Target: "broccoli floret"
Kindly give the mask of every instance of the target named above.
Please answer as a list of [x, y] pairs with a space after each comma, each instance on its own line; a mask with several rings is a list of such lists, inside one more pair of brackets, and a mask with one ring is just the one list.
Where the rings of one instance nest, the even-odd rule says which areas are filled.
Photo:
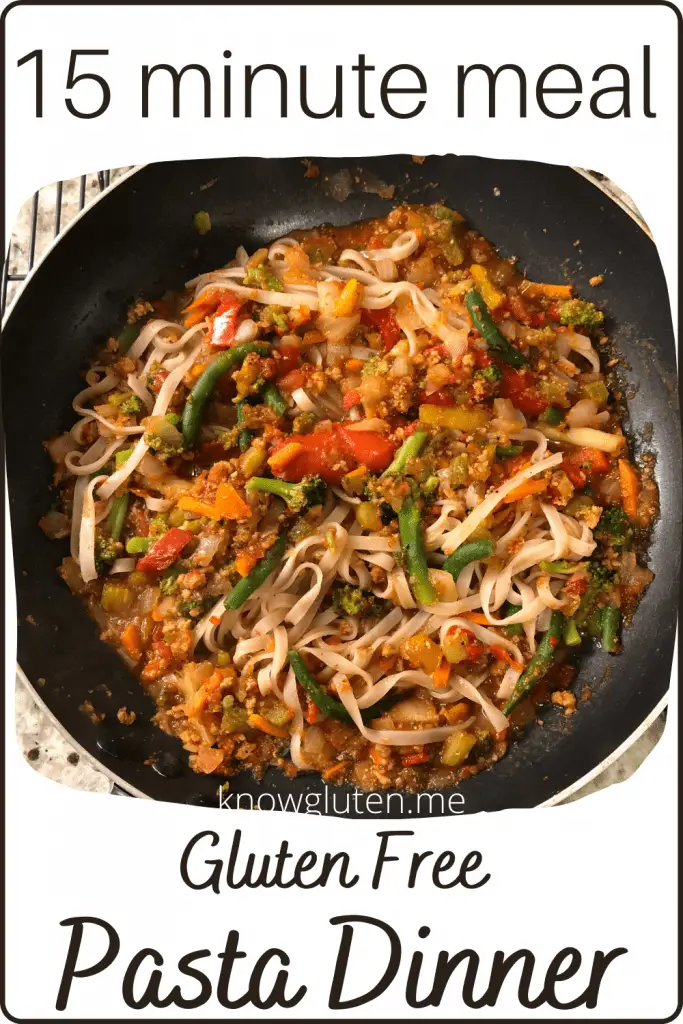
[[386, 376], [389, 369], [388, 361], [377, 356], [373, 356], [366, 360], [361, 370], [361, 377], [372, 376]]
[[360, 588], [346, 585], [335, 590], [333, 594], [333, 605], [338, 614], [345, 614], [353, 616], [378, 616], [382, 614], [385, 602], [371, 593]]
[[178, 601], [176, 607], [178, 614], [184, 617], [198, 619], [206, 612], [213, 602], [213, 598], [210, 596], [199, 597], [195, 596], [184, 600]]
[[124, 414], [130, 416], [138, 415], [142, 409], [142, 401], [137, 395], [131, 394], [120, 404], [120, 411]]
[[150, 534], [156, 537], [160, 536], [168, 531], [169, 527], [168, 523], [168, 519], [166, 515], [161, 514], [154, 517], [150, 520], [149, 527]]
[[120, 556], [123, 551], [123, 546], [121, 542], [113, 540], [111, 537], [106, 537], [98, 534], [96, 538], [95, 549], [95, 566], [99, 575], [103, 574], [110, 565]]
[[173, 566], [164, 573], [159, 582], [160, 591], [163, 596], [171, 596], [177, 589], [177, 582], [178, 576], [184, 571], [179, 567]]
[[265, 264], [261, 264], [255, 267], [249, 267], [242, 283], [248, 287], [253, 287], [273, 291], [284, 291], [284, 286], [278, 277], [269, 272]]
[[171, 444], [165, 441], [157, 435], [150, 433], [145, 433], [144, 438], [145, 442], [155, 453], [160, 459], [165, 460], [173, 457], [179, 454], [182, 450], [182, 445]]
[[293, 483], [277, 479], [253, 477], [249, 480], [246, 486], [248, 490], [254, 490], [273, 494], [284, 499], [291, 511], [299, 512], [308, 507], [323, 504], [325, 500], [326, 486], [323, 480], [318, 476], [306, 476], [298, 483]]
[[264, 327], [274, 327], [284, 333], [289, 330], [288, 311], [283, 307], [276, 305], [267, 305], [261, 309], [258, 320]]
[[475, 371], [474, 376], [483, 378], [486, 381], [491, 384], [495, 384], [501, 381], [503, 377], [502, 371], [495, 365], [492, 364]]
[[591, 329], [601, 326], [604, 320], [604, 313], [596, 309], [595, 305], [588, 301], [574, 298], [561, 301], [559, 305], [560, 320], [563, 325], [575, 327], [579, 326]]
[[615, 576], [615, 572], [602, 563], [597, 561], [591, 561], [588, 566], [591, 578], [589, 585], [595, 587], [599, 590], [605, 590], [613, 581]]
[[611, 543], [615, 548], [628, 544], [632, 537], [633, 531], [626, 515], [621, 508], [615, 506], [603, 510], [598, 524], [594, 532], [595, 538]]
[[607, 568], [603, 563], [596, 561], [589, 561], [588, 568], [590, 575], [587, 588], [582, 596], [579, 606], [574, 616], [575, 624], [579, 629], [583, 629], [596, 606], [601, 594], [614, 582], [615, 572]]

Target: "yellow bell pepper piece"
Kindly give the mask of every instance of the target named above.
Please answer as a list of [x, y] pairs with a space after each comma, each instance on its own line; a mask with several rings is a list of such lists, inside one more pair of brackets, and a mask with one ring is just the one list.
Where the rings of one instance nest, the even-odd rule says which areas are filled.
[[484, 267], [479, 264], [475, 264], [470, 267], [470, 271], [476, 288], [479, 292], [484, 302], [489, 309], [494, 309], [501, 305], [505, 300], [506, 296], [494, 286], [490, 280]]
[[362, 296], [362, 286], [355, 278], [351, 278], [345, 284], [338, 299], [335, 304], [334, 313], [335, 317], [347, 317], [353, 315], [359, 308]]
[[188, 495], [182, 495], [178, 502], [178, 507], [183, 510], [218, 521], [225, 519], [232, 520], [241, 520], [249, 518], [251, 514], [251, 509], [247, 502], [243, 499], [230, 483], [220, 483], [217, 489], [215, 502], [213, 504], [200, 500]]
[[182, 495], [178, 502], [178, 507], [183, 510], [218, 521], [222, 518], [221, 514], [215, 505], [200, 500], [187, 495]]
[[419, 411], [419, 418], [421, 422], [427, 425], [459, 430], [467, 432], [472, 432], [486, 424], [489, 419], [489, 414], [486, 409], [479, 407], [470, 408], [457, 406], [445, 407], [427, 404], [421, 404]]

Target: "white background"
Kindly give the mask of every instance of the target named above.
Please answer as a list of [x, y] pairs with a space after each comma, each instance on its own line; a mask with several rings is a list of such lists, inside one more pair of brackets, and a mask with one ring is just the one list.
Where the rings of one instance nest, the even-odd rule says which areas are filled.
[[[287, 7], [16, 7], [7, 19], [7, 230], [21, 201], [42, 184], [92, 170], [155, 160], [224, 155], [349, 155], [452, 152], [536, 159], [598, 168], [633, 196], [654, 232], [672, 293], [677, 273], [676, 250], [676, 18], [666, 7]], [[147, 945], [165, 956], [163, 993], [177, 980], [172, 966], [182, 954], [204, 947], [220, 953], [229, 928], [238, 928], [248, 970], [264, 949], [277, 944], [291, 955], [291, 988], [307, 983], [306, 998], [290, 1014], [295, 1018], [325, 1015], [339, 932], [327, 922], [337, 913], [376, 915], [400, 931], [405, 954], [399, 974], [383, 998], [352, 1013], [383, 1017], [472, 1016], [459, 998], [459, 972], [440, 1008], [411, 1012], [402, 995], [411, 951], [423, 949], [427, 972], [441, 949], [475, 948], [483, 959], [479, 992], [494, 950], [533, 949], [540, 965], [532, 996], [542, 985], [541, 971], [563, 946], [578, 946], [585, 959], [578, 977], [557, 987], [565, 1000], [586, 986], [592, 952], [625, 945], [629, 951], [608, 969], [594, 1016], [668, 1017], [676, 1005], [675, 701], [663, 741], [629, 782], [562, 808], [413, 822], [417, 834], [405, 850], [481, 850], [492, 881], [477, 891], [436, 891], [427, 881], [410, 892], [405, 887], [407, 857], [389, 867], [379, 892], [369, 890], [379, 825], [284, 814], [271, 816], [119, 800], [69, 791], [38, 776], [23, 761], [13, 736], [12, 685], [7, 685], [7, 1007], [14, 1017], [51, 1019], [70, 932], [58, 922], [74, 915], [102, 916], [118, 930], [123, 945], [117, 961], [103, 976], [74, 982], [67, 1017], [154, 1016], [127, 1008], [121, 998], [121, 976], [133, 953]], [[180, 882], [177, 862], [193, 833], [211, 827], [222, 833], [224, 855], [237, 822], [248, 850], [273, 852], [283, 837], [297, 850], [348, 850], [363, 881], [353, 890], [192, 892]], [[589, 97], [592, 72], [603, 63], [623, 63], [632, 73], [632, 119], [596, 120], [586, 106], [567, 122], [546, 118], [535, 108], [533, 82], [549, 63], [570, 63], [580, 73]], [[278, 63], [290, 73], [290, 112], [286, 122], [267, 113], [273, 102], [263, 75], [253, 118], [223, 120], [220, 88], [225, 48], [232, 49], [233, 77], [238, 84], [244, 64]], [[496, 122], [488, 121], [485, 90], [472, 88], [466, 119], [455, 117], [455, 66], [520, 62], [529, 80], [529, 115], [520, 122], [513, 102], [502, 95]], [[170, 118], [169, 93], [158, 88], [149, 120], [140, 119], [139, 67], [161, 63], [204, 63], [212, 72], [214, 117], [205, 123], [198, 94], [185, 82], [181, 119]], [[107, 58], [84, 58], [83, 70], [101, 70], [111, 86], [112, 104], [96, 121], [75, 119], [62, 102], [70, 49], [110, 49]], [[381, 112], [377, 86], [383, 72], [396, 63], [414, 63], [427, 75], [427, 106], [417, 118], [401, 122]], [[319, 87], [318, 110], [330, 106], [333, 63], [345, 68], [345, 118], [313, 122], [297, 112], [298, 65], [305, 62]], [[350, 984], [356, 993], [371, 986], [383, 969], [384, 939], [363, 943], [360, 933]], [[378, 69], [368, 94], [373, 120], [355, 115], [355, 77], [349, 72], [361, 49]], [[17, 69], [16, 60], [39, 46], [45, 49], [45, 111], [41, 121], [34, 118], [33, 64]], [[657, 118], [642, 118], [642, 44], [652, 45], [652, 102]], [[481, 1015], [525, 1016], [508, 982], [496, 1007]], [[76, 104], [95, 106], [99, 99], [84, 86], [73, 91]], [[8, 637], [14, 629], [12, 580], [7, 581]], [[187, 1017], [227, 1014], [214, 1002]], [[206, 970], [215, 982], [219, 962], [213, 956]], [[7, 679], [14, 679], [12, 649], [7, 653]], [[416, 937], [423, 923], [433, 930], [426, 941]], [[559, 109], [574, 97], [550, 97]], [[155, 1015], [178, 1017], [175, 1007]]]

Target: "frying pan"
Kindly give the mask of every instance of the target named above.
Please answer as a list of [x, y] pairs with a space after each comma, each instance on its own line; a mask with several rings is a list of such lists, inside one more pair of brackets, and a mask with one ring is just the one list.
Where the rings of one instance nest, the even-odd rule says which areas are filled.
[[[516, 255], [532, 280], [570, 280], [585, 294], [589, 275], [605, 272], [607, 280], [599, 295], [612, 339], [628, 364], [624, 383], [631, 396], [629, 429], [638, 449], [654, 450], [662, 508], [650, 549], [650, 565], [656, 574], [624, 639], [624, 654], [611, 658], [598, 650], [582, 653], [579, 688], [588, 684], [593, 696], [570, 718], [547, 706], [502, 761], [460, 786], [467, 812], [538, 805], [551, 800], [591, 772], [629, 739], [664, 701], [670, 678], [679, 586], [681, 497], [681, 450], [674, 341], [665, 281], [655, 245], [638, 223], [590, 180], [570, 168], [527, 162], [450, 156], [429, 158], [419, 166], [403, 155], [360, 160], [317, 159], [321, 175], [311, 180], [298, 159], [223, 159], [147, 165], [112, 188], [68, 229], [31, 276], [7, 320], [2, 347], [2, 386], [18, 618], [18, 661], [39, 700], [77, 746], [84, 750], [127, 792], [156, 799], [203, 804], [217, 803], [217, 778], [193, 774], [179, 743], [150, 724], [154, 706], [56, 574], [67, 545], [46, 539], [35, 524], [51, 503], [51, 466], [41, 442], [73, 424], [70, 405], [90, 355], [122, 320], [129, 301], [138, 294], [153, 297], [229, 260], [240, 243], [250, 250], [294, 229], [329, 222], [339, 224], [387, 213], [396, 201], [443, 202], [459, 210], [506, 255]], [[230, 792], [324, 799], [325, 785], [317, 775], [289, 780], [271, 769], [260, 783], [246, 772], [231, 781]], [[193, 215], [208, 210], [213, 229], [201, 238], [193, 229]], [[134, 727], [119, 725], [115, 712], [123, 705], [137, 714]], [[80, 708], [87, 699], [106, 718], [96, 725]], [[405, 814], [420, 814], [426, 806], [407, 796], [403, 805]], [[382, 198], [380, 183], [396, 186], [393, 199]]]

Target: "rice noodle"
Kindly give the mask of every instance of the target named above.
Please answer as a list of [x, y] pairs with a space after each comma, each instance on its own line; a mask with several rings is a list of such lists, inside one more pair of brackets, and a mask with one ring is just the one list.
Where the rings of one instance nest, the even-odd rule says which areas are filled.
[[553, 468], [562, 462], [562, 453], [556, 453], [543, 460], [525, 467], [487, 495], [483, 500], [470, 514], [467, 518], [450, 532], [443, 537], [442, 547], [447, 556], [457, 549], [486, 518], [494, 512], [498, 505], [510, 492], [514, 490], [527, 480], [541, 472]]

